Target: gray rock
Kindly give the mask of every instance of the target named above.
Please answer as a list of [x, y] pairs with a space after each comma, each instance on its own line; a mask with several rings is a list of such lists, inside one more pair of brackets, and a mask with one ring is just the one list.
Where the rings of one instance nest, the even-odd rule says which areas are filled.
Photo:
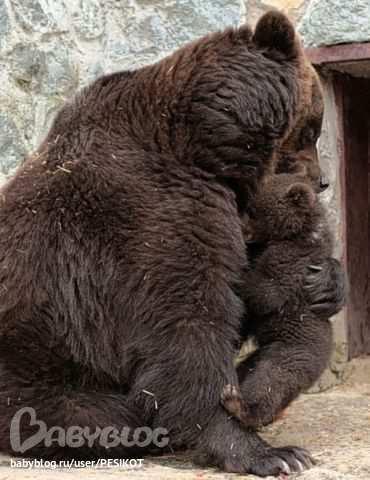
[[312, 0], [305, 13], [299, 26], [299, 30], [304, 39], [305, 46], [317, 46], [356, 42], [363, 42], [370, 41], [370, 4], [369, 0], [355, 0], [351, 1], [337, 0]]
[[242, 0], [215, 0], [211, 1], [197, 0], [168, 0], [164, 1], [156, 0], [128, 0], [123, 4], [111, 1], [107, 8], [114, 8], [120, 12], [114, 17], [121, 32], [121, 37], [114, 35], [109, 36], [106, 43], [107, 65], [107, 70], [112, 70], [118, 62], [124, 68], [128, 66], [136, 67], [154, 61], [187, 42], [198, 38], [207, 33], [224, 28], [231, 25], [236, 26], [240, 21], [242, 6]]
[[7, 41], [7, 37], [10, 29], [9, 21], [9, 17], [6, 5], [4, 0], [0, 0], [0, 49], [2, 49], [4, 45], [6, 45]]
[[50, 43], [45, 51], [46, 55], [46, 60], [47, 70], [43, 84], [43, 93], [49, 96], [52, 95], [57, 95], [65, 97], [70, 97], [75, 93], [79, 85], [79, 73], [78, 68], [71, 53], [70, 45], [67, 45], [61, 42], [57, 42], [55, 43]]
[[41, 51], [32, 43], [20, 43], [15, 46], [10, 55], [10, 70], [15, 82], [18, 86], [26, 91], [36, 91], [40, 89], [46, 70], [45, 53]]
[[73, 1], [72, 4], [71, 10], [74, 28], [80, 37], [85, 40], [90, 40], [98, 38], [104, 34], [106, 16], [105, 18], [105, 13], [99, 0], [79, 0], [78, 3], [73, 6]]
[[33, 31], [37, 30], [42, 31], [47, 31], [51, 29], [53, 25], [53, 20], [48, 17], [42, 6], [38, 0], [13, 0], [12, 5], [17, 22], [26, 30]]
[[99, 59], [95, 62], [90, 63], [85, 66], [84, 70], [81, 69], [79, 73], [80, 73], [80, 82], [79, 86], [81, 87], [85, 86], [89, 84], [97, 78], [103, 75], [104, 74], [103, 59]]
[[0, 172], [6, 175], [16, 166], [25, 155], [26, 150], [17, 127], [11, 117], [6, 113], [0, 112]]
[[210, 1], [192, 0], [169, 1], [167, 6], [162, 7], [166, 24], [170, 25], [170, 32], [172, 36], [176, 38], [176, 45], [180, 44], [213, 31], [225, 28], [227, 26], [235, 26], [239, 24], [242, 10], [242, 2], [233, 0], [216, 0]]
[[68, 23], [64, 1], [46, 0], [42, 1], [38, 0], [11, 0], [10, 4], [13, 9], [15, 18], [19, 25], [25, 30], [29, 32], [54, 33], [61, 31], [68, 30]]

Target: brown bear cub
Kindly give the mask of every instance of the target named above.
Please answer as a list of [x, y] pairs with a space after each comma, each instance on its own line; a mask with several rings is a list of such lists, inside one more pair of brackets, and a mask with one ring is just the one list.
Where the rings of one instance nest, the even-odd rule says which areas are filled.
[[241, 365], [245, 378], [241, 391], [235, 385], [227, 385], [222, 392], [222, 403], [227, 410], [249, 427], [256, 427], [270, 423], [303, 389], [312, 385], [327, 365], [330, 356], [332, 340], [331, 323], [313, 313], [302, 293], [302, 283], [308, 264], [313, 270], [332, 254], [332, 238], [323, 208], [307, 177], [290, 174], [282, 174], [269, 176], [257, 194], [254, 204], [244, 223], [244, 233], [247, 241], [253, 241], [259, 250], [252, 258], [243, 287], [248, 317], [248, 334], [256, 340], [259, 348]]

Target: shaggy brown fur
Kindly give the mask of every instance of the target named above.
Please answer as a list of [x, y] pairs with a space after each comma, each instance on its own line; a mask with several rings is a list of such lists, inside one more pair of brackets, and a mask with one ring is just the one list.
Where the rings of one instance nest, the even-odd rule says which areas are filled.
[[304, 87], [304, 95], [305, 101], [301, 102], [301, 111], [295, 127], [281, 146], [277, 155], [278, 161], [275, 169], [276, 173], [299, 173], [308, 177], [317, 192], [323, 191], [328, 185], [327, 180], [321, 172], [317, 150], [317, 142], [321, 132], [322, 121], [323, 117], [323, 102], [321, 84], [315, 71], [314, 73], [307, 78], [307, 73], [302, 79], [302, 84]]
[[242, 421], [244, 425], [255, 428], [272, 422], [291, 401], [303, 390], [311, 386], [328, 364], [332, 342], [332, 333], [329, 321], [314, 313], [304, 294], [303, 286], [308, 265], [314, 270], [332, 255], [332, 238], [323, 209], [308, 179], [299, 175], [281, 174], [267, 178], [256, 196], [244, 229], [245, 234], [249, 240], [253, 239], [260, 251], [252, 257], [250, 266], [246, 271], [243, 297], [247, 306], [246, 336], [253, 336], [259, 347], [238, 369], [241, 388], [239, 393], [237, 386], [229, 385], [223, 390], [222, 401], [226, 409]]
[[[1, 287], [0, 334], [0, 450], [13, 453], [8, 430], [13, 415], [23, 406], [30, 406], [47, 426], [114, 427], [160, 426], [168, 429], [172, 448], [193, 447], [205, 456], [206, 461], [227, 471], [250, 472], [265, 476], [298, 469], [296, 459], [310, 466], [309, 454], [294, 448], [272, 448], [252, 432], [245, 431], [237, 421], [230, 421], [219, 400], [223, 386], [238, 379], [233, 363], [239, 341], [239, 326], [244, 307], [237, 291], [246, 257], [238, 209], [244, 208], [238, 198], [249, 200], [264, 172], [270, 169], [273, 153], [301, 120], [302, 106], [310, 103], [303, 78], [311, 85], [312, 68], [307, 65], [291, 24], [282, 14], [271, 13], [262, 18], [253, 34], [247, 26], [206, 36], [150, 67], [104, 76], [83, 91], [60, 111], [44, 143], [2, 190], [0, 214], [0, 277]], [[97, 441], [74, 449], [41, 443], [23, 453], [28, 456], [61, 457], [138, 456], [136, 447], [103, 448]], [[21, 427], [21, 438], [28, 438], [36, 428], [25, 421]], [[333, 281], [328, 289], [337, 288]]]

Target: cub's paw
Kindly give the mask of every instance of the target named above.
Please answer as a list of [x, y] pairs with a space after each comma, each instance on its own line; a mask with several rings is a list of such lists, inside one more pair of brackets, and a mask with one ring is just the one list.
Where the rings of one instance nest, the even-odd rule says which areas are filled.
[[326, 319], [334, 315], [340, 311], [345, 304], [346, 294], [346, 282], [343, 269], [338, 261], [333, 258], [329, 258], [319, 265], [309, 265], [304, 287], [309, 308], [318, 316]]
[[[278, 415], [274, 416], [274, 406], [271, 402], [270, 396], [265, 397], [261, 397], [258, 399], [244, 399], [238, 386], [227, 384], [224, 388], [221, 394], [221, 403], [227, 412], [242, 423], [244, 426], [254, 430], [257, 430], [264, 426], [269, 424], [278, 419]], [[257, 391], [257, 388], [252, 388], [248, 391]]]
[[221, 394], [221, 403], [226, 410], [233, 416], [239, 419], [241, 415], [242, 411], [242, 398], [241, 393], [238, 387], [234, 385], [228, 384], [224, 388]]

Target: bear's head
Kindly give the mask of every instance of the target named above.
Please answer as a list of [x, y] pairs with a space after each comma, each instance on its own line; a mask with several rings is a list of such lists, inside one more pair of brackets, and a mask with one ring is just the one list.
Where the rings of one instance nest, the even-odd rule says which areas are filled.
[[277, 157], [275, 173], [288, 173], [306, 175], [311, 181], [311, 183], [317, 193], [326, 189], [329, 185], [327, 178], [324, 176], [320, 167], [317, 148], [317, 144], [321, 131], [323, 115], [323, 99], [320, 81], [316, 73], [310, 65], [307, 66], [307, 73], [311, 70], [302, 81], [302, 89], [299, 112], [293, 127], [277, 152]]
[[[83, 112], [84, 121], [89, 122], [95, 116], [102, 130], [116, 128], [116, 135], [122, 149], [155, 153], [173, 166], [170, 171], [181, 170], [186, 177], [189, 167], [197, 176], [210, 175], [229, 187], [236, 193], [236, 201], [239, 211], [243, 212], [263, 176], [277, 171], [288, 172], [300, 165], [307, 164], [306, 173], [315, 184], [320, 175], [314, 146], [320, 130], [323, 110], [321, 90], [317, 75], [306, 57], [298, 35], [289, 19], [279, 11], [270, 11], [260, 18], [254, 31], [246, 25], [211, 34], [184, 46], [155, 64], [132, 71], [103, 77], [79, 97], [80, 107], [71, 111]], [[71, 118], [66, 109], [63, 124], [70, 123]], [[112, 115], [108, 124], [106, 110], [108, 106]]]
[[[238, 206], [243, 195], [238, 193], [238, 187], [252, 194], [262, 177], [275, 171], [290, 171], [291, 167], [287, 159], [294, 156], [296, 163], [308, 165], [306, 174], [315, 182], [320, 177], [315, 149], [316, 140], [320, 132], [323, 108], [321, 90], [317, 74], [306, 57], [300, 40], [287, 16], [273, 9], [261, 17], [253, 32], [247, 25], [214, 33], [184, 47], [162, 61], [158, 66], [160, 72], [153, 76], [148, 92], [150, 102], [157, 101], [156, 106], [151, 109], [159, 114], [159, 120], [151, 121], [149, 131], [158, 128], [157, 140], [161, 140], [160, 153], [169, 152], [182, 163], [191, 163], [227, 182], [237, 193]], [[147, 108], [142, 123], [149, 121]]]
[[324, 108], [322, 87], [317, 73], [305, 55], [299, 38], [295, 33], [289, 21], [279, 12], [271, 11], [261, 18], [257, 25], [254, 37], [259, 46], [269, 45], [270, 52], [277, 54], [270, 46], [274, 44], [279, 47], [279, 51], [284, 53], [287, 58], [295, 58], [298, 69], [298, 98], [296, 110], [282, 143], [278, 147], [274, 165], [276, 173], [289, 173], [307, 175], [317, 193], [323, 190], [329, 185], [321, 171], [317, 151], [317, 142], [321, 132]]
[[295, 239], [299, 236], [310, 235], [315, 228], [322, 215], [322, 209], [314, 190], [309, 179], [300, 175], [284, 174], [267, 176], [256, 194], [248, 216], [244, 218], [244, 224], [243, 229], [246, 242], [263, 242], [273, 240], [279, 240]]

